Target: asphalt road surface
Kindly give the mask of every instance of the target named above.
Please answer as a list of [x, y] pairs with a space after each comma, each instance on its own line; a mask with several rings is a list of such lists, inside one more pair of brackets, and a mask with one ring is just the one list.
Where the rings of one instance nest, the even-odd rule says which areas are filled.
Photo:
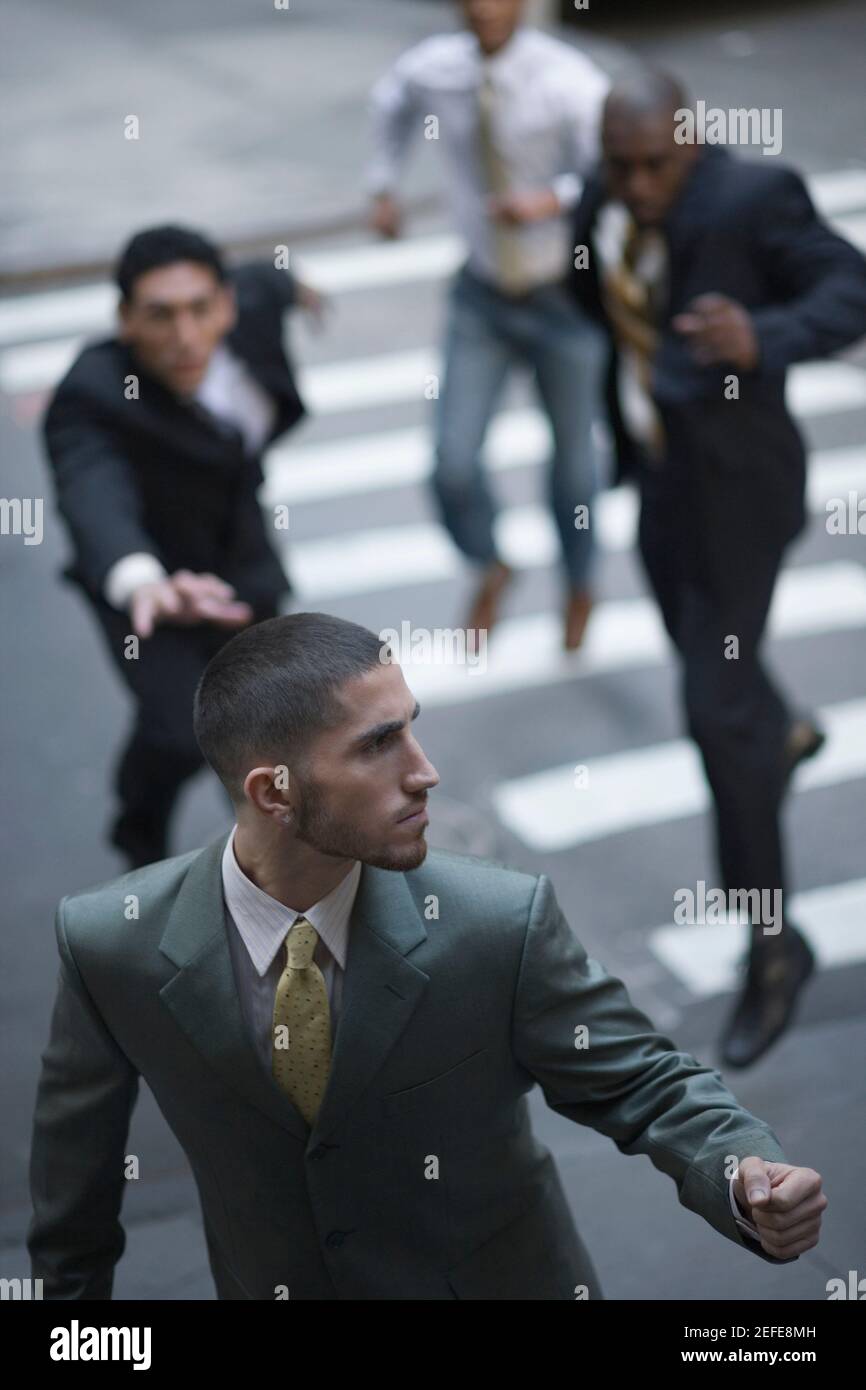
[[[423, 710], [415, 731], [442, 778], [431, 798], [429, 841], [550, 874], [565, 912], [588, 951], [625, 980], [635, 1000], [680, 1047], [715, 1066], [714, 1041], [730, 1004], [743, 928], [673, 926], [674, 893], [714, 876], [703, 786], [681, 726], [673, 665], [633, 553], [634, 499], [627, 490], [605, 493], [597, 506], [599, 602], [583, 653], [560, 653], [560, 579], [542, 491], [546, 440], [529, 381], [517, 378], [489, 439], [489, 463], [501, 499], [501, 545], [521, 571], [487, 651], [486, 670], [406, 668]], [[862, 353], [792, 373], [792, 400], [812, 446], [809, 531], [792, 549], [773, 613], [770, 658], [785, 688], [800, 706], [820, 711], [832, 735], [823, 754], [797, 775], [787, 817], [795, 916], [816, 948], [822, 972], [807, 990], [794, 1027], [758, 1066], [724, 1077], [746, 1107], [769, 1122], [793, 1160], [820, 1170], [830, 1199], [821, 1244], [784, 1269], [750, 1258], [678, 1206], [674, 1186], [646, 1160], [626, 1159], [604, 1138], [565, 1122], [533, 1096], [538, 1132], [556, 1153], [574, 1211], [609, 1298], [824, 1299], [826, 1280], [863, 1266], [866, 1013], [866, 535], [828, 533], [827, 502], [866, 497], [866, 370]], [[0, 380], [5, 496], [45, 498], [43, 543], [0, 536], [4, 649], [2, 749], [8, 789], [3, 829], [4, 1005], [7, 1123], [2, 1130], [1, 1272], [25, 1275], [22, 1236], [28, 1216], [26, 1165], [34, 1090], [56, 975], [53, 911], [61, 896], [120, 873], [121, 861], [103, 842], [109, 769], [127, 719], [127, 703], [79, 597], [56, 579], [65, 548], [34, 426], [46, 395], [80, 340], [110, 324], [111, 292], [97, 284], [0, 302]], [[428, 377], [437, 370], [444, 286], [459, 252], [444, 221], [433, 217], [410, 228], [411, 246], [375, 247], [363, 233], [297, 249], [297, 270], [332, 295], [333, 311], [321, 336], [295, 321], [290, 334], [313, 418], [270, 455], [263, 504], [289, 506], [284, 558], [302, 608], [331, 610], [373, 628], [453, 628], [463, 621], [471, 579], [437, 522], [424, 482], [430, 467]], [[129, 1141], [144, 1174], [125, 1198], [128, 1251], [118, 1268], [117, 1297], [212, 1298], [194, 1187], [179, 1149], [145, 1089]], [[801, 154], [817, 202], [860, 245], [866, 235], [866, 176], [853, 139], [826, 151], [814, 140]], [[208, 773], [186, 795], [176, 825], [176, 852], [200, 845], [227, 827], [223, 801]], [[712, 49], [704, 30], [690, 39], [702, 54]], [[576, 766], [588, 768], [588, 786], [575, 788]]]

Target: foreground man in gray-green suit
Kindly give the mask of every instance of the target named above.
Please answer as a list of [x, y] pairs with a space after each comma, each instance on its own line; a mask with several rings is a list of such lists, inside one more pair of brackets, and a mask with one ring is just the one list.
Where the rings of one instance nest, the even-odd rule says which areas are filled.
[[[790, 1166], [771, 1128], [741, 1107], [716, 1072], [676, 1049], [631, 1002], [623, 984], [584, 952], [559, 908], [549, 878], [426, 848], [424, 803], [439, 777], [411, 732], [418, 708], [389, 649], [370, 631], [325, 614], [296, 614], [249, 627], [219, 651], [204, 674], [196, 697], [195, 734], [238, 809], [232, 849], [224, 836], [203, 850], [154, 864], [61, 902], [56, 925], [61, 961], [59, 990], [38, 1092], [31, 1163], [34, 1215], [28, 1237], [34, 1273], [51, 1299], [107, 1299], [125, 1238], [119, 1220], [129, 1119], [142, 1076], [189, 1159], [200, 1193], [212, 1273], [221, 1299], [594, 1299], [602, 1296], [592, 1263], [576, 1230], [551, 1155], [531, 1133], [526, 1095], [537, 1080], [551, 1108], [610, 1137], [624, 1154], [644, 1154], [676, 1183], [679, 1200], [735, 1243], [766, 1260], [786, 1262], [816, 1244], [826, 1200], [816, 1171]], [[325, 1089], [311, 1127], [268, 1063], [276, 1053], [275, 997], [291, 961], [257, 955], [269, 933], [287, 934], [308, 911], [337, 952], [332, 960], [321, 939], [314, 959], [329, 994], [318, 1022], [338, 1019]], [[333, 925], [355, 874], [343, 968]]]

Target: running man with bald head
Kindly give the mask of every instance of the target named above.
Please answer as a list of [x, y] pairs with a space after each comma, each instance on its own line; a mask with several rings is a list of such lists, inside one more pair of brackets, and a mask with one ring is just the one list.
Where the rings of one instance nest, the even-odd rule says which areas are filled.
[[[584, 191], [574, 225], [574, 245], [588, 248], [570, 278], [576, 303], [605, 324], [612, 352], [607, 397], [621, 475], [635, 477], [641, 489], [640, 551], [648, 577], [680, 659], [686, 723], [699, 748], [713, 797], [719, 870], [725, 891], [749, 895], [751, 928], [747, 980], [720, 1042], [723, 1063], [745, 1067], [764, 1053], [789, 1023], [798, 993], [815, 966], [811, 951], [784, 911], [787, 877], [780, 822], [783, 799], [796, 764], [820, 750], [825, 736], [785, 699], [765, 671], [759, 654], [767, 615], [785, 549], [805, 526], [805, 447], [785, 400], [785, 370], [794, 363], [825, 356], [866, 335], [866, 261], [819, 219], [799, 174], [769, 158], [743, 158], [724, 147], [693, 142], [684, 89], [669, 75], [647, 70], [618, 81], [607, 95], [602, 121], [602, 162]], [[778, 921], [768, 922], [756, 903], [782, 903]]]

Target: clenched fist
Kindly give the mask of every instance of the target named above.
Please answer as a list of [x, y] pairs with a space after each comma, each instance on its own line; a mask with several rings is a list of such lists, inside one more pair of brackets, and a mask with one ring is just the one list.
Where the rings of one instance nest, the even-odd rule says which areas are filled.
[[699, 365], [728, 363], [743, 370], [750, 370], [759, 364], [759, 346], [750, 315], [741, 304], [723, 295], [710, 293], [696, 297], [688, 306], [686, 311], [672, 318], [672, 328], [685, 337], [692, 354]]
[[751, 1155], [740, 1162], [734, 1185], [734, 1197], [744, 1216], [754, 1223], [759, 1233], [761, 1246], [768, 1254], [781, 1259], [792, 1259], [818, 1243], [822, 1215], [828, 1204], [828, 1198], [823, 1194], [821, 1177], [815, 1170], [767, 1161]]

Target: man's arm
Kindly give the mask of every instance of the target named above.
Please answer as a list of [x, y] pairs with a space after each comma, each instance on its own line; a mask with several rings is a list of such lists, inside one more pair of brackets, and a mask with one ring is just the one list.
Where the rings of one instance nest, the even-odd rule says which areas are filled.
[[286, 268], [279, 268], [271, 262], [260, 260], [244, 262], [234, 267], [232, 274], [232, 281], [240, 309], [273, 305], [281, 311], [298, 306], [298, 282], [293, 272]]
[[780, 372], [792, 363], [823, 357], [844, 348], [866, 334], [866, 258], [818, 217], [802, 179], [791, 170], [778, 170], [779, 184], [774, 196], [764, 199], [756, 230], [757, 248], [771, 283], [777, 286], [781, 303], [750, 312], [758, 341], [760, 370]]
[[416, 60], [415, 49], [403, 54], [373, 86], [370, 99], [373, 151], [372, 160], [367, 172], [368, 189], [374, 194], [394, 191], [405, 160], [411, 140], [418, 128], [417, 109], [412, 73]]
[[93, 591], [102, 592], [110, 569], [127, 555], [148, 553], [159, 563], [158, 549], [144, 527], [140, 494], [133, 471], [119, 440], [105, 423], [99, 419], [97, 408], [74, 388], [61, 386], [47, 413], [44, 424], [45, 441], [55, 480], [57, 505], [71, 533], [78, 567]]
[[773, 1162], [787, 1162], [776, 1136], [768, 1126], [740, 1106], [717, 1072], [677, 1049], [631, 1001], [623, 984], [588, 955], [573, 934], [557, 902], [549, 878], [541, 874], [531, 908], [514, 1002], [512, 1046], [515, 1057], [539, 1081], [549, 1106], [567, 1118], [606, 1134], [624, 1155], [647, 1154], [655, 1167], [675, 1180], [681, 1205], [699, 1214], [725, 1236], [772, 1263], [787, 1263], [767, 1254], [757, 1242], [744, 1237], [735, 1220], [729, 1197], [730, 1159], [756, 1155]]
[[34, 1278], [42, 1278], [45, 1299], [110, 1299], [114, 1268], [126, 1245], [119, 1217], [124, 1189], [124, 1158], [130, 1118], [138, 1094], [138, 1074], [111, 1036], [89, 997], [77, 969], [66, 936], [63, 899], [58, 909], [55, 926], [61, 959], [58, 989], [52, 1018], [50, 1040], [44, 1052], [36, 1102], [30, 1162], [30, 1185], [34, 1211], [27, 1237]]

